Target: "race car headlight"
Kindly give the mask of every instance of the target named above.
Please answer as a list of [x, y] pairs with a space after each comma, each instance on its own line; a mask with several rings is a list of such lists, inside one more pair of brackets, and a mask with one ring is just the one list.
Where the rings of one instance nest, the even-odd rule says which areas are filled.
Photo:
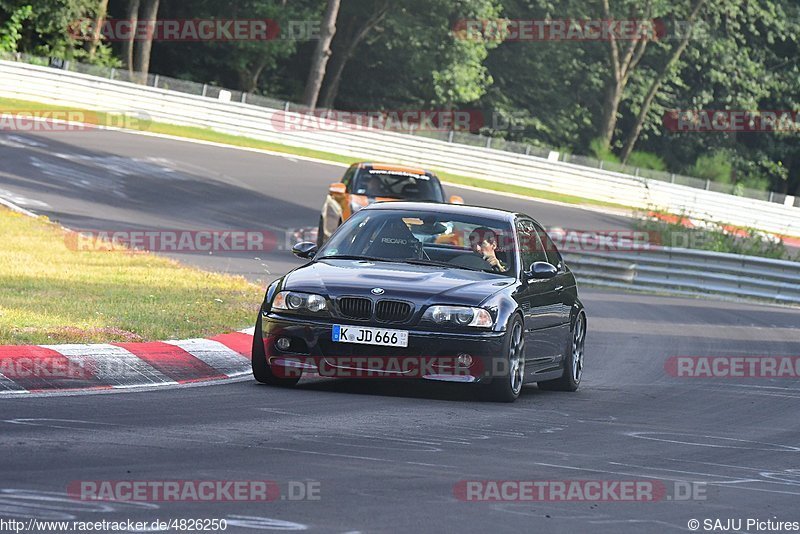
[[321, 295], [288, 291], [282, 291], [275, 295], [272, 306], [274, 310], [303, 312], [304, 311], [315, 313], [319, 313], [327, 310], [327, 303], [325, 298]]
[[491, 328], [493, 325], [493, 320], [490, 313], [486, 309], [471, 307], [434, 305], [430, 307], [423, 316], [423, 319], [440, 325], [461, 326], [484, 328]]

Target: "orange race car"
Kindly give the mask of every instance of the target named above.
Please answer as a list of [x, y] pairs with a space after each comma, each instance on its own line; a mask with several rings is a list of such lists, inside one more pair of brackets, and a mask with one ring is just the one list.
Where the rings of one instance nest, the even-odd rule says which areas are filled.
[[[376, 201], [406, 200], [445, 203], [444, 191], [438, 178], [432, 172], [417, 168], [395, 165], [372, 163], [356, 163], [349, 167], [340, 182], [331, 184], [320, 217], [317, 242], [319, 246], [325, 243], [341, 224], [360, 209]], [[448, 203], [463, 204], [463, 199], [458, 196], [451, 196]]]

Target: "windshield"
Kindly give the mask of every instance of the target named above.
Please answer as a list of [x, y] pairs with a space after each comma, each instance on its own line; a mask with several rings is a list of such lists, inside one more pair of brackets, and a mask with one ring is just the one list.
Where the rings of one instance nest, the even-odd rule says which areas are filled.
[[361, 172], [358, 177], [353, 192], [357, 194], [372, 197], [379, 197], [420, 201], [428, 201], [443, 202], [444, 198], [440, 183], [435, 177], [417, 173], [393, 170], [369, 169]]
[[423, 211], [399, 210], [364, 210], [351, 217], [334, 235], [316, 256], [317, 260], [341, 258], [399, 262], [487, 272], [514, 277], [516, 271], [516, 248], [510, 224], [502, 220], [464, 215], [440, 214]]

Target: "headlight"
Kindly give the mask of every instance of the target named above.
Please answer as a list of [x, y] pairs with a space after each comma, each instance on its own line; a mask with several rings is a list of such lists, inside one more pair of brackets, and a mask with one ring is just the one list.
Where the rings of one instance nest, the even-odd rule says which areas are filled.
[[272, 309], [286, 311], [306, 311], [314, 313], [318, 313], [327, 310], [327, 306], [326, 299], [321, 295], [288, 291], [282, 291], [275, 295], [272, 305]]
[[493, 320], [490, 313], [486, 310], [482, 308], [436, 305], [429, 307], [423, 316], [423, 319], [437, 324], [456, 326], [464, 326], [482, 328], [491, 328], [493, 325]]

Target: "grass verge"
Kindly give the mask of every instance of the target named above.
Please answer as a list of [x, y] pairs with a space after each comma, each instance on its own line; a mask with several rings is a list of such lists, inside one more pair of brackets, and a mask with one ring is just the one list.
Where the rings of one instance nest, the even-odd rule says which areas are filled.
[[[207, 128], [185, 126], [150, 121], [138, 125], [132, 124], [132, 129], [186, 138], [213, 142], [235, 146], [258, 149], [325, 160], [349, 165], [365, 158], [350, 157], [328, 152], [291, 146], [223, 133]], [[468, 177], [461, 175], [439, 171], [434, 168], [442, 179], [453, 184], [472, 186], [495, 191], [512, 193], [536, 199], [556, 201], [570, 204], [605, 207], [628, 210], [630, 207], [618, 204], [588, 199], [577, 196], [493, 182], [489, 180]], [[19, 112], [52, 111], [75, 111], [83, 114], [100, 124], [114, 124], [113, 120], [105, 113], [28, 101], [0, 98], [0, 109]]]
[[142, 341], [204, 337], [252, 326], [264, 289], [239, 278], [186, 267], [173, 260], [141, 252], [81, 252], [69, 250], [65, 238], [67, 231], [44, 219], [34, 219], [0, 207], [0, 234], [3, 238], [0, 254], [0, 344], [41, 344]]

